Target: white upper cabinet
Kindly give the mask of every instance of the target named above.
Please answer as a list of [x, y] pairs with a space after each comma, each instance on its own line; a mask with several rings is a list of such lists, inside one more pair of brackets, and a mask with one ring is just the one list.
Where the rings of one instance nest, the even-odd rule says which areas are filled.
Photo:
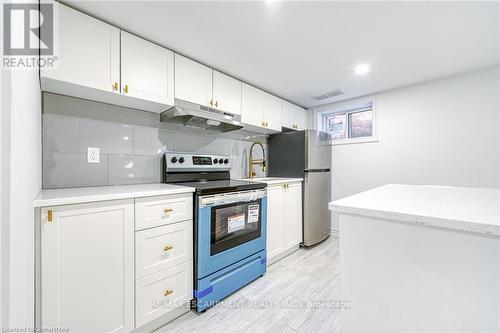
[[242, 112], [241, 117], [243, 123], [259, 127], [264, 127], [263, 110], [264, 96], [264, 92], [247, 84], [243, 83], [242, 88]]
[[281, 129], [281, 99], [278, 98], [261, 90], [246, 84], [243, 84], [242, 91], [242, 122], [249, 125], [253, 126], [256, 131], [262, 130], [261, 133], [266, 133], [279, 132]]
[[242, 83], [235, 79], [185, 57], [175, 54], [175, 98], [201, 105], [206, 106], [237, 115], [241, 114]]
[[268, 93], [264, 93], [263, 110], [263, 119], [266, 128], [277, 131], [281, 131], [281, 99]]
[[289, 102], [283, 100], [282, 105], [282, 126], [291, 129], [302, 130], [306, 128], [305, 110], [302, 108]]
[[295, 106], [287, 101], [283, 100], [282, 103], [282, 127], [289, 128], [294, 128], [294, 115], [293, 108]]
[[171, 51], [121, 30], [121, 90], [124, 95], [167, 105], [174, 105], [174, 53]]
[[242, 85], [241, 81], [235, 79], [224, 74], [214, 70], [213, 73], [213, 107], [214, 107], [220, 110], [239, 115], [241, 114], [242, 94]]
[[110, 25], [58, 3], [54, 2], [55, 12], [59, 19], [59, 37], [56, 43], [55, 54], [57, 58], [54, 69], [41, 69], [40, 73], [42, 90], [92, 100], [155, 112], [161, 112], [173, 105], [174, 79], [173, 52], [120, 30]]
[[295, 117], [296, 121], [295, 122], [298, 130], [303, 130], [307, 128], [306, 110], [302, 108], [297, 106], [297, 112], [295, 113]]
[[[79, 86], [106, 92], [119, 92], [120, 76], [120, 30], [112, 26], [58, 3], [54, 1], [55, 11], [60, 26], [58, 43], [55, 50], [57, 57], [55, 64], [56, 69], [41, 69], [42, 86], [58, 93], [67, 93], [66, 89], [72, 91], [81, 98], [83, 93]], [[67, 83], [64, 87], [61, 82]]]
[[213, 102], [212, 93], [212, 69], [185, 57], [175, 54], [175, 98], [205, 106], [212, 107]]

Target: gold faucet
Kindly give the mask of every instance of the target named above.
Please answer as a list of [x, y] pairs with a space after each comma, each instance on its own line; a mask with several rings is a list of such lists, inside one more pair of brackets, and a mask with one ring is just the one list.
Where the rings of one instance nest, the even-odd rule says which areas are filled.
[[[263, 146], [261, 142], [257, 142], [253, 143], [250, 149], [249, 156], [249, 178], [253, 178], [256, 174], [254, 167], [254, 165], [259, 165], [262, 167], [262, 171], [265, 172], [266, 170], [266, 166], [265, 151]], [[262, 159], [258, 159], [254, 160], [252, 152], [255, 145], [260, 145], [260, 146], [262, 150]]]

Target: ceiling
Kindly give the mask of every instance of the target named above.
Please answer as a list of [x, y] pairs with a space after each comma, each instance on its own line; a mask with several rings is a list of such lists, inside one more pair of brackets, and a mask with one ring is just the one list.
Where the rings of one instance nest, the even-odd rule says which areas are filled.
[[[499, 2], [293, 2], [270, 0], [263, 2], [232, 2], [110, 1], [65, 1], [72, 6], [122, 28], [300, 105], [308, 107], [365, 95], [499, 63]], [[342, 95], [319, 102], [310, 98], [339, 88], [345, 91]], [[366, 76], [356, 76], [352, 71], [358, 63], [369, 63], [373, 69]]]

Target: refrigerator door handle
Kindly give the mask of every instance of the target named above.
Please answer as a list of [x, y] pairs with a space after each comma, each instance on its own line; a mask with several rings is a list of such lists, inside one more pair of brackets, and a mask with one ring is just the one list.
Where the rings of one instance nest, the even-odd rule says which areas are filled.
[[307, 169], [303, 171], [307, 173], [316, 172], [330, 172], [330, 169], [328, 168], [326, 169]]

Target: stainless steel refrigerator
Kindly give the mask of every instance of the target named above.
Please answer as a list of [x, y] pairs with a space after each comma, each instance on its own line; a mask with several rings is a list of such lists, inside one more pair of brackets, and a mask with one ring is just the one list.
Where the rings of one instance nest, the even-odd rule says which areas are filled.
[[331, 196], [330, 192], [331, 188], [331, 155], [330, 134], [315, 130], [286, 132], [272, 135], [268, 138], [268, 176], [273, 177], [288, 177], [303, 178], [303, 245], [308, 246], [314, 245], [329, 237], [330, 233], [331, 216], [328, 207]]

